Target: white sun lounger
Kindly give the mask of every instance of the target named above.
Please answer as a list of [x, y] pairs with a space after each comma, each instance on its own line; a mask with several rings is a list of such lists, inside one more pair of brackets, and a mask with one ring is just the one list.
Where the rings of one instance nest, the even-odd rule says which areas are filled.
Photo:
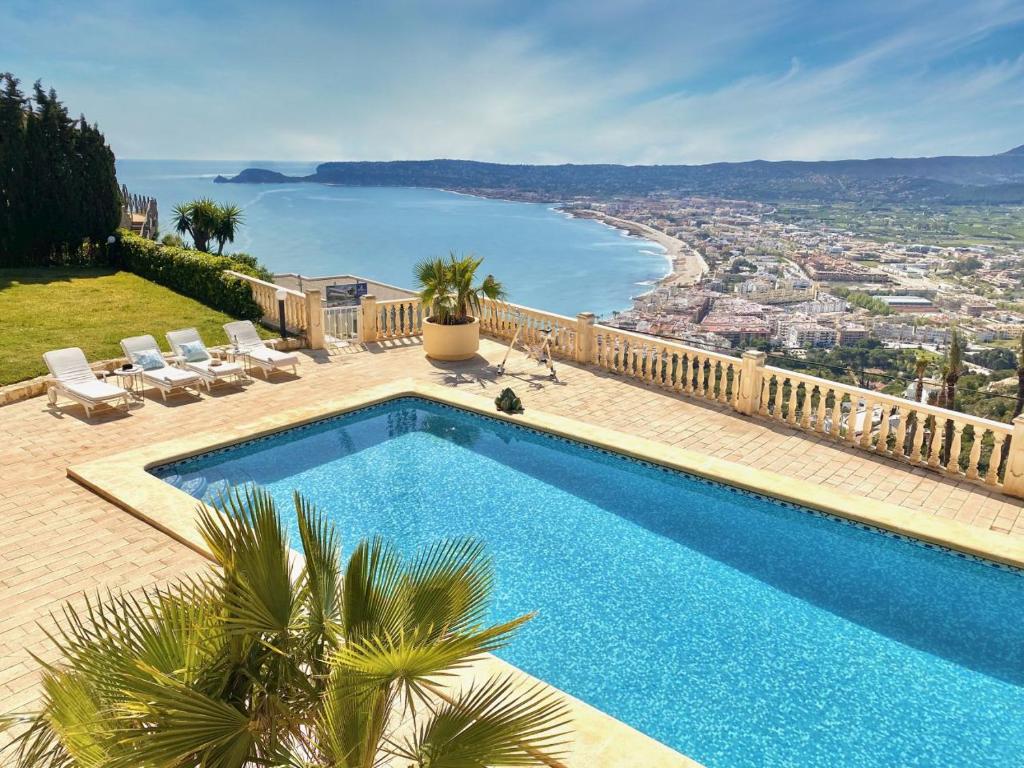
[[96, 374], [90, 367], [84, 353], [80, 348], [67, 348], [44, 353], [43, 358], [53, 379], [48, 388], [49, 401], [54, 406], [57, 401], [57, 395], [61, 394], [84, 407], [87, 417], [91, 417], [91, 410], [100, 405], [115, 407], [119, 400], [126, 410], [129, 405], [129, 394], [127, 390], [98, 379]]
[[233, 345], [251, 360], [253, 366], [262, 371], [265, 376], [272, 372], [290, 367], [293, 374], [297, 374], [298, 356], [293, 353], [285, 353], [268, 347], [260, 337], [253, 323], [249, 321], [236, 321], [223, 325], [224, 329]]
[[[236, 362], [219, 362], [206, 349], [198, 332], [194, 327], [167, 332], [166, 337], [178, 364], [186, 370], [199, 375], [207, 389], [213, 384], [230, 380], [237, 382], [245, 381], [245, 373], [241, 365]], [[202, 359], [188, 361], [183, 346], [198, 343]]]
[[[169, 365], [163, 356], [154, 337], [150, 335], [142, 335], [121, 340], [120, 345], [130, 363], [144, 367], [141, 376], [145, 385], [154, 387], [160, 391], [162, 399], [166, 401], [167, 395], [177, 391], [184, 392], [191, 387], [197, 390], [202, 383], [202, 379], [197, 373]], [[147, 369], [147, 365], [153, 366]]]

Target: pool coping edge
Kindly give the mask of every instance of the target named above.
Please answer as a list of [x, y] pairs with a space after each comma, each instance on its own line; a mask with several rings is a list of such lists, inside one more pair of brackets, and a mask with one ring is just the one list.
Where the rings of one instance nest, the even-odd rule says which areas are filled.
[[[1008, 535], [933, 516], [765, 470], [756, 469], [694, 451], [532, 409], [514, 416], [497, 411], [490, 399], [439, 385], [404, 379], [360, 390], [347, 395], [274, 413], [214, 431], [191, 434], [68, 466], [68, 477], [198, 553], [210, 558], [194, 522], [198, 501], [149, 472], [152, 468], [403, 397], [420, 398], [557, 436], [717, 482], [1011, 566], [1024, 568], [1024, 542]], [[697, 762], [566, 693], [577, 716], [577, 735], [583, 722], [589, 743], [598, 740], [607, 751], [627, 748], [615, 742], [624, 738], [645, 753], [645, 765], [685, 768], [701, 768]], [[619, 765], [601, 752], [600, 765]], [[493, 660], [521, 674], [530, 676], [503, 661]]]

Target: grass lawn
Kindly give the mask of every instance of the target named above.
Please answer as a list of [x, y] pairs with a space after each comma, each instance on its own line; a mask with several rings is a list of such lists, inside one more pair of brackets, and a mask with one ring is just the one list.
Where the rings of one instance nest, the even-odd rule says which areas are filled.
[[0, 269], [0, 386], [47, 373], [41, 355], [48, 350], [73, 346], [81, 347], [90, 361], [122, 356], [119, 341], [128, 336], [152, 334], [164, 351], [169, 350], [163, 333], [177, 328], [196, 327], [209, 345], [228, 343], [222, 325], [234, 318], [130, 273], [91, 268], [15, 269]]

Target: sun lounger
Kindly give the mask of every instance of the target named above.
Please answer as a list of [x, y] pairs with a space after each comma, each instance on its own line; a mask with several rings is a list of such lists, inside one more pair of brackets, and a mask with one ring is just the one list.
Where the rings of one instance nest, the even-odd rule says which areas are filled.
[[154, 338], [151, 334], [122, 339], [120, 345], [129, 361], [143, 369], [141, 375], [144, 385], [154, 387], [160, 391], [162, 399], [166, 401], [167, 395], [177, 391], [185, 392], [189, 388], [197, 388], [203, 383], [200, 374], [167, 364]]
[[129, 394], [127, 390], [97, 379], [97, 374], [91, 369], [83, 352], [78, 348], [67, 348], [44, 353], [43, 358], [53, 379], [48, 388], [49, 403], [56, 405], [58, 393], [83, 406], [86, 412], [87, 417], [91, 417], [91, 409], [104, 404], [114, 408], [119, 401], [126, 410], [129, 404]]
[[198, 374], [209, 391], [212, 384], [232, 380], [239, 383], [245, 379], [245, 373], [241, 365], [236, 362], [222, 362], [212, 356], [206, 348], [195, 327], [168, 332], [166, 336], [177, 363], [186, 370]]
[[285, 353], [268, 347], [260, 337], [253, 323], [249, 321], [236, 321], [224, 325], [225, 332], [235, 348], [249, 359], [254, 367], [260, 370], [266, 375], [272, 372], [290, 367], [293, 374], [297, 374], [298, 356], [293, 353]]

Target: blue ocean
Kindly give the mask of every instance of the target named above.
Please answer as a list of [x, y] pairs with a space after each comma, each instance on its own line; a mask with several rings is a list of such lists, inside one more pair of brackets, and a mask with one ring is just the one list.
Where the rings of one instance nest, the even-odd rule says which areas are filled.
[[250, 252], [275, 272], [296, 272], [308, 275], [354, 274], [402, 286], [411, 286], [413, 265], [421, 259], [449, 253], [474, 253], [485, 258], [485, 269], [503, 280], [513, 302], [568, 315], [588, 311], [603, 315], [630, 307], [632, 297], [648, 291], [652, 282], [667, 274], [669, 266], [663, 247], [593, 221], [572, 218], [548, 205], [493, 200], [430, 189], [339, 187], [313, 184], [252, 185], [214, 184], [216, 174], [230, 176], [251, 165], [295, 175], [312, 173], [315, 163], [123, 160], [117, 162], [118, 178], [131, 192], [157, 198], [162, 232], [172, 232], [171, 217], [174, 205], [203, 196], [242, 206], [246, 221], [232, 249]]

